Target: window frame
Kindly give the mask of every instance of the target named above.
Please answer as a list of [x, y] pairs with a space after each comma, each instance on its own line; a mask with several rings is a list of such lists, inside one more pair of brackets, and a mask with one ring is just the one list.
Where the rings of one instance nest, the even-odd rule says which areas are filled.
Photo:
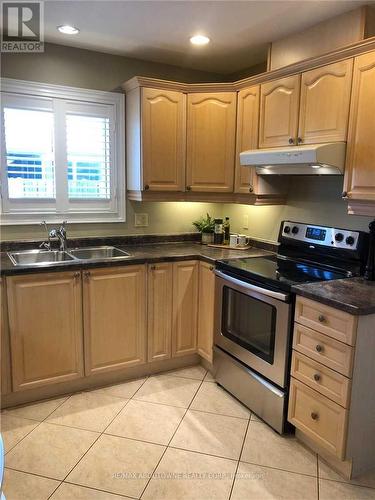
[[[58, 194], [62, 182], [66, 187], [67, 192], [68, 177], [65, 180], [65, 172], [55, 166], [55, 184], [56, 198], [51, 204], [51, 199], [10, 199], [7, 192], [8, 188], [8, 181], [6, 165], [5, 136], [3, 117], [3, 109], [6, 103], [1, 105], [1, 127], [2, 131], [1, 158], [1, 225], [37, 224], [42, 219], [50, 223], [57, 223], [64, 219], [71, 223], [125, 222], [126, 218], [125, 154], [125, 110], [124, 95], [120, 93], [101, 91], [20, 80], [1, 78], [1, 92], [2, 96], [31, 98], [52, 101], [54, 120], [62, 116], [61, 109], [77, 104], [97, 106], [105, 105], [112, 118], [111, 138], [112, 158], [110, 181], [111, 189], [111, 198], [106, 200], [73, 199], [67, 203], [59, 199]], [[55, 158], [59, 155], [66, 155], [66, 144], [61, 142], [66, 138], [61, 138], [56, 130], [63, 126], [65, 122], [56, 125], [54, 133], [55, 141]]]

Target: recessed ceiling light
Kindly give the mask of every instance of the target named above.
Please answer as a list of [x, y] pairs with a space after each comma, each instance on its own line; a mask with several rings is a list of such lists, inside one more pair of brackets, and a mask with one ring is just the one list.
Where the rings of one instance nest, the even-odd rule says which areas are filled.
[[190, 38], [190, 42], [195, 45], [205, 45], [209, 43], [211, 39], [206, 36], [202, 35], [195, 35]]
[[62, 26], [58, 26], [57, 28], [60, 32], [64, 34], [71, 35], [78, 34], [80, 30], [77, 28], [73, 26], [67, 25], [60, 25]]

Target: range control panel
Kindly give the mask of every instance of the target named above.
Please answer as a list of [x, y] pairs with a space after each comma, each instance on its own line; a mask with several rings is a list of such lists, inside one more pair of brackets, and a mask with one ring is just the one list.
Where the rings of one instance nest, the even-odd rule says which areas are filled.
[[317, 226], [287, 221], [283, 222], [281, 237], [296, 240], [310, 244], [313, 246], [314, 244], [349, 250], [357, 250], [359, 237], [359, 232], [329, 227]]

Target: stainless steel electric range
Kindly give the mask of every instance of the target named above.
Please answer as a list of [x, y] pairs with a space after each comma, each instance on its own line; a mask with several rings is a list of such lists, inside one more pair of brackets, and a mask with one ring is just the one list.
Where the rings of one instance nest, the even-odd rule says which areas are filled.
[[294, 284], [337, 279], [361, 275], [365, 265], [368, 248], [368, 233], [287, 221], [283, 221], [280, 228], [278, 253], [260, 257], [223, 260], [217, 264], [215, 290], [215, 309], [214, 368], [216, 381], [241, 401], [277, 431], [282, 434], [286, 428], [286, 418], [292, 331], [295, 298], [291, 288]]

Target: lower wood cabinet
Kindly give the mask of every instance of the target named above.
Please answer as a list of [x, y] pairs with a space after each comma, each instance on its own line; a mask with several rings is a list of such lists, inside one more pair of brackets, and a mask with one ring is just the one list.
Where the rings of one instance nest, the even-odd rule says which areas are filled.
[[83, 271], [84, 322], [85, 340], [85, 369], [86, 375], [115, 370], [140, 364], [146, 362], [146, 265], [135, 265], [116, 268], [95, 269]]
[[199, 298], [198, 321], [198, 340], [197, 344], [198, 350], [198, 354], [211, 363], [212, 363], [213, 354], [212, 350], [213, 344], [214, 322], [214, 308], [215, 282], [214, 265], [204, 262], [199, 262]]
[[13, 391], [18, 391], [35, 388], [49, 384], [72, 380], [83, 376], [82, 304], [81, 283], [81, 272], [57, 272], [16, 276], [7, 278], [8, 307], [9, 314], [12, 370], [12, 381]]

